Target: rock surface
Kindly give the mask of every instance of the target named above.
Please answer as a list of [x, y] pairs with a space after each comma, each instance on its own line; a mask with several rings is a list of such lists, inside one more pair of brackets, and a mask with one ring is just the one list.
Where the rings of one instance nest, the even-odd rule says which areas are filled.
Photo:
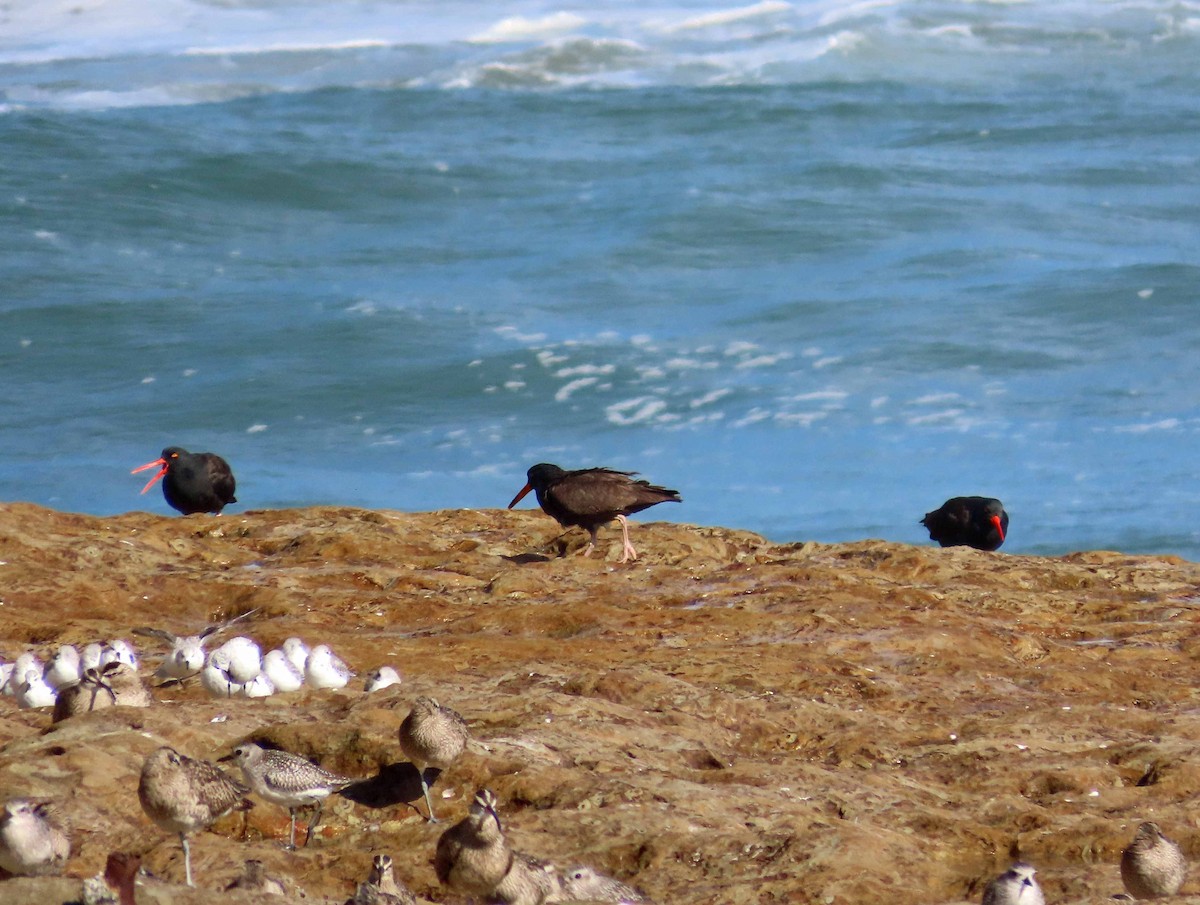
[[[583, 863], [633, 884], [658, 903], [977, 903], [986, 883], [1017, 857], [1034, 863], [1048, 902], [1100, 902], [1122, 890], [1117, 863], [1140, 821], [1153, 819], [1193, 858], [1200, 845], [1192, 804], [1200, 787], [1200, 710], [1195, 689], [1200, 566], [1176, 559], [1093, 552], [1046, 558], [884, 543], [776, 545], [748, 532], [657, 523], [632, 526], [641, 560], [629, 565], [571, 555], [585, 540], [535, 511], [453, 511], [417, 514], [327, 507], [174, 518], [139, 513], [99, 518], [10, 503], [0, 507], [0, 656], [130, 635], [138, 624], [184, 633], [256, 608], [236, 629], [270, 648], [292, 635], [329, 644], [360, 674], [345, 690], [214, 701], [197, 684], [158, 688], [150, 709], [115, 707], [51, 724], [49, 711], [19, 711], [12, 698], [0, 698], [0, 797], [48, 797], [71, 826], [70, 878], [91, 877], [113, 849], [136, 851], [157, 878], [139, 889], [139, 902], [207, 902], [255, 857], [306, 901], [343, 901], [367, 875], [373, 852], [390, 853], [398, 876], [426, 901], [453, 900], [436, 882], [431, 861], [438, 834], [464, 813], [477, 787], [493, 788], [514, 847], [563, 865]], [[161, 743], [213, 760], [246, 738], [270, 741], [339, 773], [374, 778], [351, 799], [331, 798], [311, 847], [286, 853], [287, 812], [264, 802], [194, 837], [191, 856], [200, 891], [183, 890], [181, 848], [142, 814], [135, 794], [142, 759]], [[421, 693], [450, 705], [467, 717], [475, 740], [433, 787], [443, 824], [429, 826], [415, 810], [421, 790], [396, 741], [397, 725]], [[60, 902], [76, 880], [0, 880], [0, 902]], [[361, 676], [387, 662], [401, 670], [403, 684], [366, 695]], [[165, 651], [138, 637], [147, 680]], [[619, 532], [603, 528], [598, 553], [620, 556]]]

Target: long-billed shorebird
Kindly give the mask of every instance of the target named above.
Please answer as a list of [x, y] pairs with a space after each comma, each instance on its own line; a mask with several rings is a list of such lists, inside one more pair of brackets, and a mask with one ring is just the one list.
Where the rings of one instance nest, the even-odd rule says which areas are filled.
[[418, 770], [422, 789], [429, 813], [429, 822], [437, 822], [425, 773], [430, 766], [443, 770], [449, 768], [464, 751], [469, 735], [467, 723], [459, 713], [429, 697], [421, 696], [416, 699], [410, 712], [401, 723], [398, 732], [401, 749]]
[[188, 835], [209, 826], [221, 817], [235, 809], [245, 809], [250, 804], [244, 799], [248, 789], [208, 761], [188, 757], [165, 745], [148, 755], [142, 769], [138, 790], [138, 796], [144, 811], [160, 828], [179, 835], [185, 859], [186, 885], [193, 886]]

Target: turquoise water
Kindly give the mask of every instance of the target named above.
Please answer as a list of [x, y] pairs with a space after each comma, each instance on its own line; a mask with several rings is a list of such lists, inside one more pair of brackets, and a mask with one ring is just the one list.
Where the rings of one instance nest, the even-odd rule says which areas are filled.
[[1050, 552], [1099, 547], [1200, 557], [1197, 478], [1200, 245], [1200, 8], [1193, 4], [782, 3], [683, 6], [387, 3], [126, 3], [92, 13], [52, 3], [5, 13], [0, 30], [0, 364], [0, 497], [95, 513], [170, 509], [128, 472], [171, 444], [222, 453], [235, 468], [243, 508], [339, 503], [405, 509], [504, 506], [535, 461], [630, 468], [682, 492], [685, 505], [643, 516], [749, 528], [778, 539], [926, 541], [917, 519], [950, 495], [999, 495], [1013, 517], [1006, 552]]

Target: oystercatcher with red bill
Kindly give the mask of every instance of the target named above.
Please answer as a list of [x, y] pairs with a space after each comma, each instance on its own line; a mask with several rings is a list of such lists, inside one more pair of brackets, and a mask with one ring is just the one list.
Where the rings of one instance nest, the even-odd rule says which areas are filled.
[[931, 539], [938, 542], [942, 547], [955, 546], [968, 546], [985, 551], [994, 551], [1002, 545], [1006, 537], [1009, 522], [1009, 518], [1000, 500], [993, 498], [972, 496], [951, 498], [938, 509], [926, 514], [921, 522], [929, 531]]
[[627, 516], [663, 502], [683, 502], [678, 491], [650, 484], [647, 480], [633, 480], [634, 473], [599, 467], [567, 471], [550, 463], [539, 463], [527, 471], [527, 484], [506, 507], [511, 509], [533, 489], [542, 509], [565, 527], [578, 526], [588, 531], [591, 539], [582, 554], [587, 557], [595, 547], [598, 528], [615, 519], [621, 523], [623, 538], [622, 563], [637, 559], [637, 553], [629, 540]]
[[132, 470], [131, 474], [159, 466], [160, 470], [143, 488], [141, 493], [145, 494], [158, 479], [163, 478], [162, 490], [167, 504], [185, 515], [205, 512], [219, 514], [225, 505], [236, 502], [234, 477], [229, 465], [222, 457], [210, 452], [192, 453], [180, 447], [169, 447], [163, 450], [160, 458]]

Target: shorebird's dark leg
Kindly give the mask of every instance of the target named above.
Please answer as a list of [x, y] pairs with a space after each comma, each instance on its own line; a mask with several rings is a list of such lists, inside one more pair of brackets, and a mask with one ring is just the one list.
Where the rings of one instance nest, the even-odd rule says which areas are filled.
[[322, 813], [323, 802], [318, 800], [315, 807], [315, 811], [309, 823], [304, 843], [304, 846], [307, 847], [310, 841], [314, 831], [318, 824]]
[[596, 526], [588, 529], [589, 533], [589, 542], [586, 547], [582, 550], [581, 555], [588, 558], [595, 548], [599, 526]]
[[637, 560], [637, 553], [629, 539], [627, 518], [623, 515], [618, 514], [617, 519], [620, 523], [622, 529], [623, 543], [623, 554], [620, 562], [623, 563]]

